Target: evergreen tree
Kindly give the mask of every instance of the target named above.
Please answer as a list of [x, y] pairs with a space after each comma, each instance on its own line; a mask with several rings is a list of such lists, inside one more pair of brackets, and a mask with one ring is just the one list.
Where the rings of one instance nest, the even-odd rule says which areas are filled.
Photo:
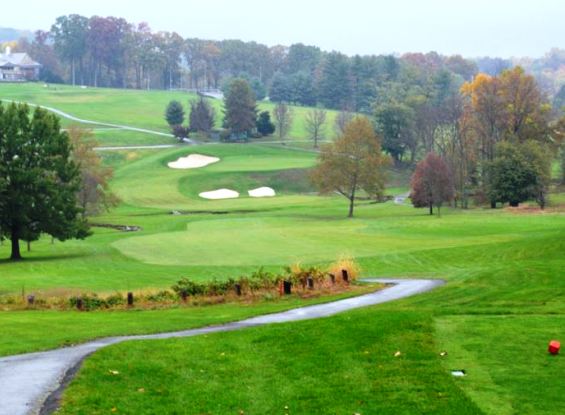
[[247, 137], [256, 126], [256, 104], [255, 95], [248, 82], [242, 79], [234, 79], [230, 85], [224, 100], [225, 110], [225, 117], [224, 121], [225, 127], [229, 129], [234, 134]]
[[278, 72], [274, 76], [271, 86], [269, 96], [270, 101], [278, 103], [283, 102], [292, 102], [293, 96], [293, 86], [292, 77]]
[[328, 55], [322, 67], [322, 71], [318, 87], [318, 96], [321, 103], [324, 107], [337, 109], [350, 108], [352, 103], [352, 90], [350, 68], [348, 57], [338, 52], [333, 52]]
[[168, 104], [165, 115], [165, 119], [171, 128], [182, 125], [184, 122], [185, 114], [184, 109], [181, 103], [177, 101], [173, 100]]
[[270, 114], [268, 111], [264, 111], [259, 114], [259, 116], [256, 124], [257, 132], [263, 136], [267, 136], [273, 134], [275, 131], [275, 126], [271, 120]]
[[209, 104], [202, 96], [198, 101], [190, 103], [191, 108], [190, 117], [189, 115], [190, 130], [194, 132], [202, 132], [208, 134], [210, 133], [214, 126], [214, 120], [215, 116], [213, 108]]
[[291, 77], [291, 99], [289, 102], [297, 103], [301, 105], [308, 106], [315, 106], [317, 101], [313, 77], [308, 73], [303, 71], [295, 74]]
[[24, 240], [30, 241], [38, 239], [43, 232], [59, 240], [65, 240], [73, 238], [83, 238], [89, 235], [88, 227], [81, 215], [82, 211], [77, 204], [77, 193], [80, 187], [81, 179], [79, 168], [71, 159], [71, 146], [67, 132], [61, 132], [60, 119], [40, 108], [36, 109], [32, 116], [27, 105], [12, 104], [6, 108], [0, 105], [0, 233], [11, 240], [11, 260], [21, 260], [19, 241]]

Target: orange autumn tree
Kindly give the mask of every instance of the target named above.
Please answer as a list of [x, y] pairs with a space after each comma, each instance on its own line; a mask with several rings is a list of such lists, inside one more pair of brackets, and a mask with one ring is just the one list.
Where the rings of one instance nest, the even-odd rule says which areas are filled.
[[349, 212], [348, 217], [353, 217], [355, 201], [360, 191], [364, 191], [369, 197], [377, 199], [382, 196], [385, 185], [385, 167], [390, 164], [390, 159], [382, 154], [380, 141], [373, 128], [372, 124], [366, 117], [357, 116], [347, 123], [342, 134], [332, 143], [322, 146], [318, 164], [312, 172], [311, 179], [321, 192], [327, 194], [335, 192], [349, 199]]
[[[470, 82], [465, 83], [460, 90], [465, 100], [463, 114], [461, 118], [461, 129], [467, 143], [473, 143], [469, 160], [476, 160], [475, 170], [483, 194], [487, 193], [486, 189], [489, 181], [487, 165], [496, 158], [496, 148], [498, 143], [506, 141], [518, 143], [524, 143], [529, 140], [534, 140], [541, 145], [547, 142], [549, 135], [549, 117], [551, 108], [544, 99], [535, 80], [531, 75], [527, 75], [522, 68], [517, 67], [504, 71], [499, 76], [493, 77], [483, 74], [479, 74]], [[496, 201], [490, 200], [492, 208], [496, 206]]]

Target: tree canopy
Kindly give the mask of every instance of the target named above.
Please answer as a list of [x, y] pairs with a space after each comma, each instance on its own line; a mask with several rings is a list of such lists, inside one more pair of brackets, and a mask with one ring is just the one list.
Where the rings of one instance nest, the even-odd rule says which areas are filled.
[[233, 133], [237, 135], [244, 135], [247, 137], [256, 126], [256, 116], [257, 112], [255, 95], [248, 82], [243, 79], [234, 79], [231, 83], [227, 92], [224, 103], [225, 109], [225, 127], [229, 129]]
[[321, 192], [326, 194], [336, 192], [345, 197], [349, 200], [349, 217], [353, 217], [355, 202], [361, 189], [370, 197], [376, 199], [382, 196], [385, 184], [385, 168], [389, 163], [389, 159], [381, 154], [380, 140], [376, 135], [370, 121], [366, 117], [356, 116], [345, 127], [343, 134], [336, 139], [333, 143], [322, 146], [317, 165], [312, 173], [312, 180]]
[[430, 215], [432, 215], [435, 206], [439, 216], [443, 203], [452, 201], [454, 194], [454, 188], [450, 169], [444, 160], [434, 153], [428, 153], [425, 159], [418, 163], [411, 180], [411, 190], [410, 197], [414, 207], [429, 207]]
[[72, 149], [67, 132], [61, 132], [59, 118], [38, 107], [31, 115], [29, 106], [21, 104], [11, 104], [6, 107], [0, 105], [0, 235], [11, 240], [11, 260], [21, 260], [19, 241], [23, 239], [29, 241], [38, 239], [43, 232], [59, 240], [65, 240], [73, 238], [84, 238], [89, 235], [88, 227], [82, 215], [82, 210], [77, 203], [77, 193], [80, 188], [80, 170], [72, 160], [71, 153]]

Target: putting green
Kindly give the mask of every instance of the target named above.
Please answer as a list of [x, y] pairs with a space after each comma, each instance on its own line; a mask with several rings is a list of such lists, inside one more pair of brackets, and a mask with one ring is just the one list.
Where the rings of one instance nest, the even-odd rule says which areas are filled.
[[[423, 234], [407, 234], [400, 237], [395, 230], [376, 227], [367, 221], [335, 220], [336, 221], [287, 218], [228, 218], [222, 219], [195, 221], [188, 224], [186, 230], [133, 237], [118, 240], [112, 244], [125, 255], [142, 262], [158, 265], [205, 265], [211, 263], [221, 266], [272, 265], [286, 265], [297, 262], [311, 263], [332, 261], [341, 256], [348, 255], [358, 257], [364, 257], [401, 251], [443, 248], [466, 245], [485, 244], [484, 237], [462, 237], [458, 235], [426, 241]], [[494, 236], [489, 243], [506, 241], [512, 238], [508, 236]]]

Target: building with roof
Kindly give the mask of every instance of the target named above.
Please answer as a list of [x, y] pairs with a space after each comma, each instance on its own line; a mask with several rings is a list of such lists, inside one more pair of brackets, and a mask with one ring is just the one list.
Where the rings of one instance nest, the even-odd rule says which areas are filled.
[[12, 53], [10, 47], [6, 47], [5, 53], [0, 53], [0, 82], [21, 82], [38, 80], [41, 64], [36, 62], [26, 53]]

